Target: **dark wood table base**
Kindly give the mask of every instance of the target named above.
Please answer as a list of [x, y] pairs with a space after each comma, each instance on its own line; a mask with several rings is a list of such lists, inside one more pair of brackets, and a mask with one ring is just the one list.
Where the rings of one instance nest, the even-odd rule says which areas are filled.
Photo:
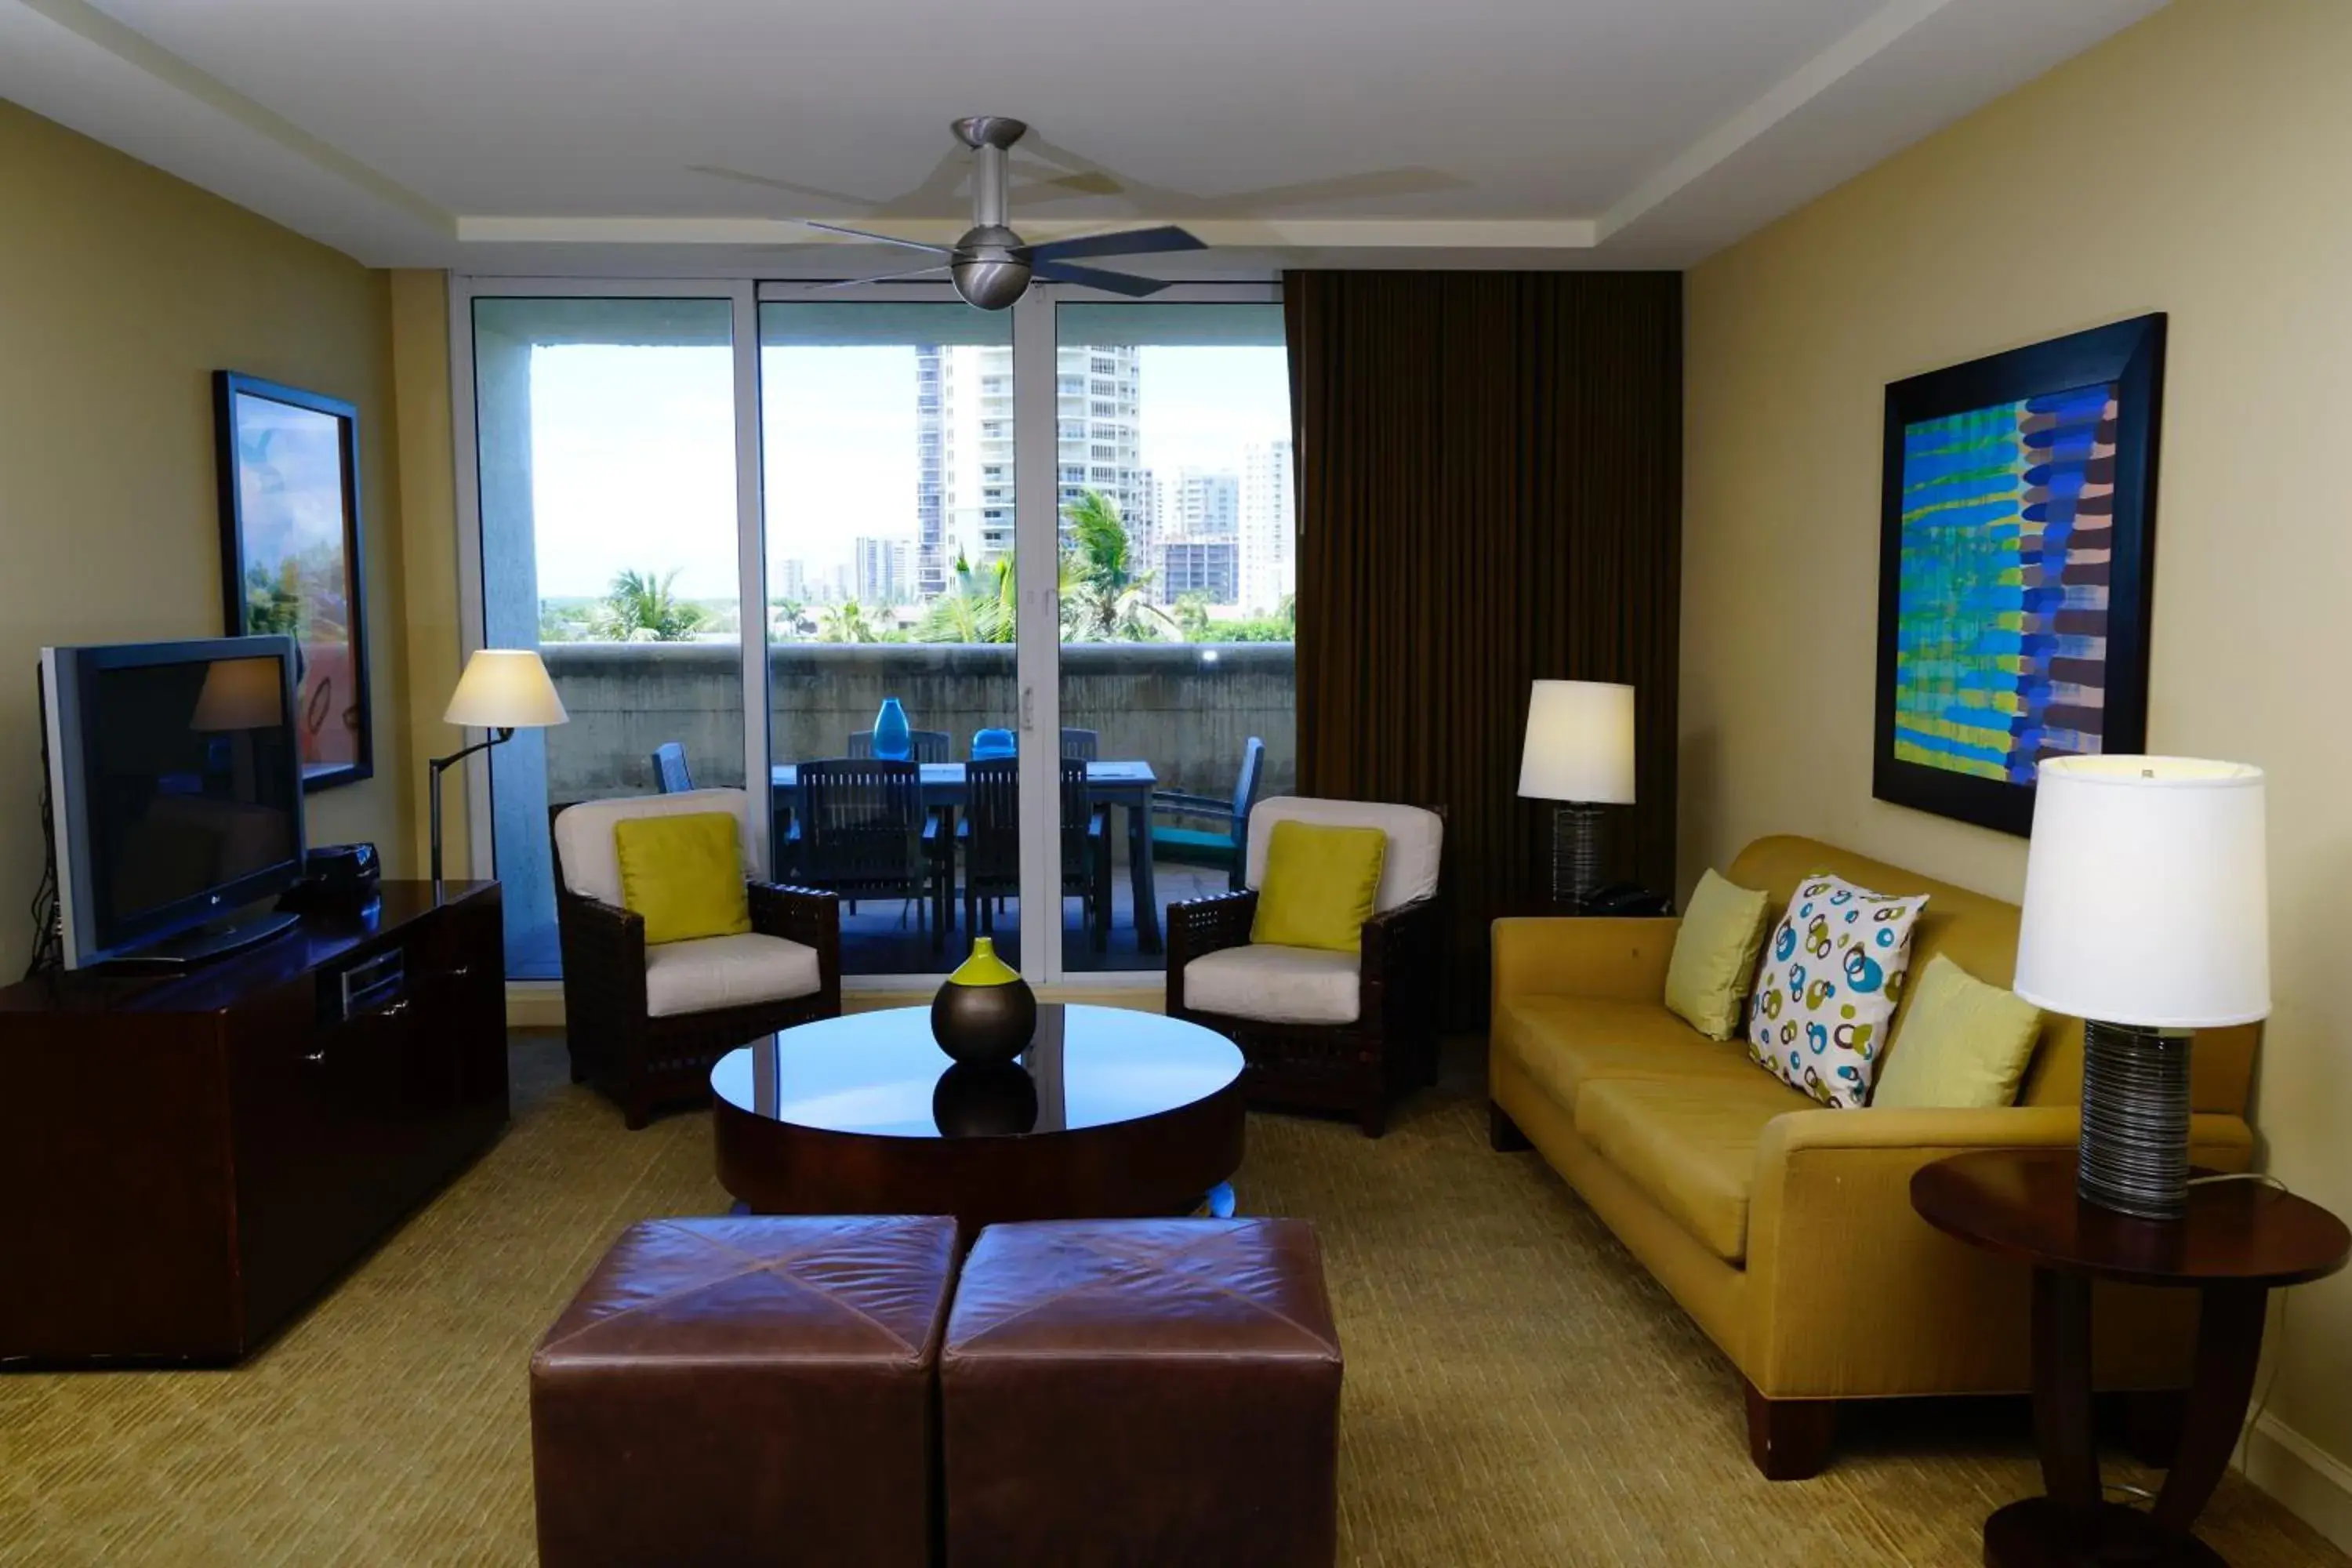
[[2150, 1568], [2223, 1568], [2226, 1560], [2194, 1536], [2167, 1530], [2144, 1510], [2105, 1500], [2087, 1510], [2043, 1497], [2010, 1503], [1989, 1517], [1984, 1527], [1984, 1561], [1989, 1568], [2087, 1568], [2095, 1564], [2144, 1564]]

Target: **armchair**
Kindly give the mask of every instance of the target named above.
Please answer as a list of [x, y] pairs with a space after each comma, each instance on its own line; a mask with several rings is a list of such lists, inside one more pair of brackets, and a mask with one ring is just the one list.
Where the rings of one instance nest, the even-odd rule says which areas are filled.
[[[1174, 904], [1168, 910], [1167, 1013], [1223, 1033], [1241, 1047], [1245, 1057], [1244, 1089], [1254, 1102], [1353, 1114], [1367, 1136], [1381, 1136], [1391, 1102], [1410, 1087], [1434, 1081], [1440, 912], [1437, 895], [1444, 819], [1438, 812], [1402, 805], [1283, 797], [1260, 802], [1248, 815], [1244, 889]], [[1250, 942], [1272, 826], [1281, 819], [1382, 828], [1389, 845], [1375, 904], [1356, 954]]]
[[590, 1083], [622, 1106], [630, 1130], [642, 1129], [658, 1106], [701, 1101], [709, 1094], [709, 1073], [719, 1058], [758, 1036], [840, 1013], [839, 911], [835, 895], [768, 884], [745, 866], [751, 932], [646, 946], [642, 917], [624, 908], [614, 826], [628, 817], [724, 810], [747, 822], [751, 798], [740, 790], [711, 790], [582, 803], [551, 811], [554, 879], [572, 1081]]

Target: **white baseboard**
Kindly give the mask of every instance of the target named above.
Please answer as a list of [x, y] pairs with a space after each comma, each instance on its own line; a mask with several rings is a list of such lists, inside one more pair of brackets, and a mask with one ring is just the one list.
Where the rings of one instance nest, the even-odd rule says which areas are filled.
[[2243, 1469], [2246, 1478], [2342, 1549], [2352, 1552], [2352, 1468], [2266, 1412], [2254, 1423], [2245, 1444]]

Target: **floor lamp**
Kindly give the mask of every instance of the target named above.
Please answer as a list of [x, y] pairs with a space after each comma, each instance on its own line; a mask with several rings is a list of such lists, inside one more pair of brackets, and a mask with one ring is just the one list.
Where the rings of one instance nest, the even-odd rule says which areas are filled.
[[1532, 683], [1518, 795], [1554, 801], [1551, 892], [1554, 904], [1581, 912], [1599, 887], [1603, 849], [1600, 829], [1603, 806], [1635, 802], [1635, 691], [1631, 685], [1539, 679]]
[[442, 775], [463, 759], [509, 741], [519, 727], [544, 727], [566, 722], [569, 716], [537, 651], [485, 648], [471, 655], [444, 714], [444, 723], [490, 731], [488, 738], [429, 761], [431, 876], [437, 885], [443, 879]]
[[2138, 1218], [2174, 1219], [2187, 1209], [2191, 1031], [2255, 1022], [2269, 1013], [2264, 779], [2258, 767], [2176, 757], [2118, 755], [2053, 758], [2039, 768], [2013, 990], [2029, 1003], [2086, 1020], [2077, 1193], [2084, 1201]]

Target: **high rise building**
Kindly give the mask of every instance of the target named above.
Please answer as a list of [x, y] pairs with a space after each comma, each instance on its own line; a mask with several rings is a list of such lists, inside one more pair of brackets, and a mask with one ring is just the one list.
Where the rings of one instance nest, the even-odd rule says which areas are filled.
[[772, 569], [770, 591], [772, 596], [804, 602], [808, 594], [806, 564], [801, 557], [789, 557], [777, 560]]
[[[1011, 348], [1001, 345], [948, 345], [918, 348], [918, 479], [915, 584], [922, 596], [939, 593], [959, 554], [976, 568], [1012, 552], [1014, 547], [1014, 421]], [[1056, 352], [1056, 494], [1064, 505], [1094, 489], [1109, 497], [1133, 529], [1150, 510], [1138, 447], [1139, 358], [1134, 347], [1062, 346]]]
[[1238, 595], [1238, 542], [1229, 539], [1163, 540], [1159, 546], [1156, 580], [1164, 602], [1171, 605], [1183, 596], [1196, 595], [1209, 605], [1231, 605]]
[[1242, 479], [1234, 472], [1185, 468], [1161, 484], [1157, 521], [1162, 538], [1199, 540], [1237, 538]]
[[869, 606], [905, 603], [913, 596], [916, 547], [913, 542], [903, 539], [858, 536], [852, 541], [852, 568], [855, 589], [854, 596]]
[[1246, 614], [1269, 616], [1276, 611], [1282, 599], [1295, 591], [1295, 494], [1292, 467], [1292, 445], [1287, 439], [1250, 445], [1244, 449], [1239, 503], [1240, 560], [1240, 601]]

